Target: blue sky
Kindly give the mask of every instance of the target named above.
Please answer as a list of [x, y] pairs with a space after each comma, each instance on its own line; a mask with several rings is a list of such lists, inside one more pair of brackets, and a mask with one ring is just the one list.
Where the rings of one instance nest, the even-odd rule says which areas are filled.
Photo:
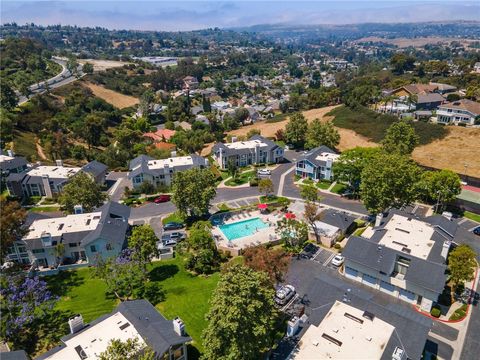
[[458, 20], [480, 20], [480, 2], [462, 1], [409, 0], [359, 1], [251, 1], [247, 0], [223, 1], [149, 1], [113, 0], [94, 1], [82, 0], [65, 1], [31, 0], [15, 1], [1, 0], [1, 23], [16, 21], [19, 25], [32, 22], [42, 25], [55, 24], [86, 26], [100, 26], [112, 29], [161, 30], [189, 30], [213, 27], [237, 27], [261, 24], [344, 24], [370, 22], [408, 22]]

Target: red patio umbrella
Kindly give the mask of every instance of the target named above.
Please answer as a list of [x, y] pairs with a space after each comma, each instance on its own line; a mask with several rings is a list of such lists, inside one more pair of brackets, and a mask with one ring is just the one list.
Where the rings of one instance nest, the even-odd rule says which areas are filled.
[[268, 205], [264, 203], [260, 203], [257, 205], [258, 209], [263, 210], [267, 209]]
[[285, 217], [288, 219], [295, 219], [296, 217], [297, 216], [293, 213], [289, 212], [285, 214]]

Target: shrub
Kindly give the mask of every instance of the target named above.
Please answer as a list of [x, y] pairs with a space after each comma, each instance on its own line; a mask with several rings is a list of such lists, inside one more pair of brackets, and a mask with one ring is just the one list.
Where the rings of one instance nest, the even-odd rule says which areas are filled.
[[339, 243], [335, 243], [333, 247], [338, 250], [341, 250], [342, 248], [342, 247]]
[[434, 317], [439, 318], [441, 314], [441, 309], [438, 307], [432, 307], [431, 311], [431, 315]]
[[449, 320], [458, 320], [462, 319], [466, 316], [467, 310], [467, 304], [464, 304], [458, 309], [450, 316]]
[[312, 179], [308, 178], [307, 178], [303, 180], [303, 184], [308, 185], [313, 185], [313, 183], [314, 183]]
[[257, 178], [251, 178], [249, 183], [250, 185], [250, 186], [254, 187], [258, 186], [258, 182], [259, 182]]

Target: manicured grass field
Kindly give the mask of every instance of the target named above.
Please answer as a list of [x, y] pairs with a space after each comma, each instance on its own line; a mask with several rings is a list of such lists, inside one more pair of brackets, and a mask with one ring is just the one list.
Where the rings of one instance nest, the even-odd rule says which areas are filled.
[[323, 190], [327, 190], [331, 185], [331, 182], [323, 180], [319, 180], [321, 181], [318, 181], [316, 185], [317, 185], [317, 187]]
[[476, 221], [480, 223], [480, 214], [473, 213], [468, 211], [465, 211], [463, 215], [465, 217], [472, 220]]
[[58, 206], [41, 206], [37, 207], [34, 207], [27, 209], [31, 212], [53, 212], [60, 211], [60, 207]]
[[176, 212], [169, 215], [162, 220], [162, 223], [165, 224], [171, 222], [183, 223], [185, 220]]
[[244, 184], [250, 181], [250, 179], [254, 176], [256, 171], [254, 170], [250, 171], [247, 171], [240, 174], [239, 174], [235, 180], [233, 179], [227, 180], [225, 183], [225, 185], [230, 186], [236, 186]]
[[[209, 308], [209, 299], [219, 279], [219, 272], [207, 277], [195, 276], [186, 271], [181, 256], [174, 259], [156, 262], [151, 267], [150, 280], [160, 282], [165, 293], [165, 300], [155, 306], [168, 319], [172, 319], [178, 316], [185, 322], [188, 334], [194, 339], [194, 346], [200, 351], [204, 350], [201, 343], [201, 334], [206, 325], [205, 315]], [[119, 302], [112, 294], [108, 294], [105, 283], [101, 280], [93, 277], [91, 269], [83, 268], [76, 270], [63, 272], [58, 275], [47, 277], [46, 279], [53, 292], [61, 297], [54, 308], [61, 313], [61, 323], [67, 323], [68, 317], [74, 314], [81, 314], [86, 323], [112, 311]], [[59, 337], [66, 335], [62, 332]]]
[[337, 194], [340, 194], [344, 192], [347, 187], [347, 185], [339, 183], [337, 183], [331, 190], [331, 192], [333, 192]]

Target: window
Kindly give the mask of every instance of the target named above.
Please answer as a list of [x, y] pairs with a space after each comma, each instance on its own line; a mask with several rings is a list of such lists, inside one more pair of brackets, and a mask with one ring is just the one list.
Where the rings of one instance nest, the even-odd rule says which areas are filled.
[[97, 251], [96, 248], [96, 246], [95, 245], [91, 245], [90, 248], [91, 252], [94, 253]]
[[44, 249], [34, 249], [33, 248], [32, 253], [36, 254], [40, 253], [44, 253]]
[[78, 244], [76, 243], [69, 243], [69, 247], [77, 247]]
[[25, 246], [18, 246], [18, 252], [21, 253], [26, 253], [27, 251]]
[[113, 250], [113, 248], [111, 244], [109, 243], [107, 243], [106, 246], [106, 250], [109, 251]]

